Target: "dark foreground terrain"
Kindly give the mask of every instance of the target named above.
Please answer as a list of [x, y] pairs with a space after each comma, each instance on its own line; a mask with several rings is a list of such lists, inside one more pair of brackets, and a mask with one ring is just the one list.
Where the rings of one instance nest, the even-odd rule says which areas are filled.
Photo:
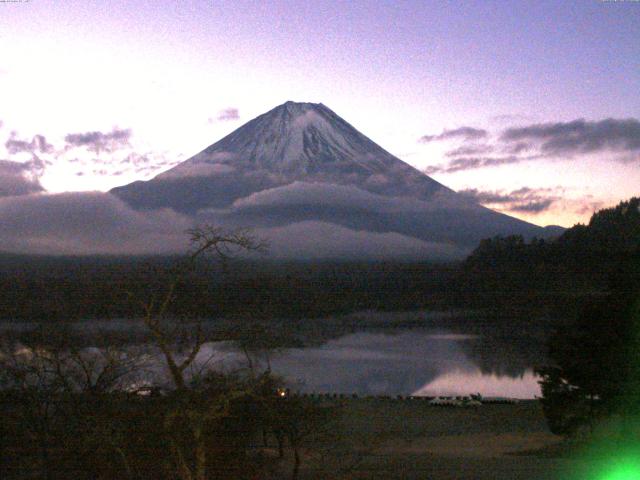
[[[266, 424], [264, 416], [251, 414], [244, 407], [208, 433], [207, 450], [213, 463], [208, 462], [206, 478], [323, 479], [558, 479], [567, 478], [563, 473], [575, 464], [560, 437], [550, 433], [538, 401], [533, 400], [512, 404], [486, 404], [474, 407], [451, 407], [433, 406], [425, 399], [356, 398], [326, 399], [292, 398], [275, 403]], [[37, 438], [28, 432], [35, 426], [12, 424], [13, 436], [3, 438], [2, 466], [3, 478], [21, 479], [26, 478], [166, 478], [172, 459], [171, 449], [166, 444], [178, 430], [166, 437], [167, 420], [161, 414], [172, 400], [152, 399], [121, 404], [117, 418], [119, 425], [102, 421], [94, 414], [74, 426], [84, 430], [76, 435], [52, 435], [47, 442], [48, 458], [41, 458], [36, 444], [22, 443], [14, 435]], [[289, 416], [291, 411], [301, 408], [323, 408], [324, 414], [311, 410], [301, 422]], [[287, 431], [280, 452], [274, 419]], [[294, 476], [296, 450], [299, 461], [299, 472]], [[73, 426], [66, 424], [61, 431], [69, 433]], [[266, 437], [261, 433], [261, 424], [267, 428]], [[80, 419], [77, 411], [68, 418]], [[5, 413], [15, 410], [5, 404]], [[13, 415], [5, 415], [3, 422], [9, 421]], [[296, 442], [296, 449], [291, 448], [291, 439]], [[223, 463], [214, 460], [226, 457]]]
[[563, 479], [565, 470], [572, 467], [573, 461], [563, 454], [565, 449], [561, 437], [549, 433], [540, 405], [537, 401], [523, 401], [515, 405], [503, 404], [464, 408], [431, 406], [423, 400], [357, 399], [344, 402], [339, 422], [340, 437], [346, 436], [339, 455], [322, 454], [324, 449], [334, 450], [330, 445], [309, 445], [301, 471], [300, 478], [315, 479], [333, 478], [412, 479]]

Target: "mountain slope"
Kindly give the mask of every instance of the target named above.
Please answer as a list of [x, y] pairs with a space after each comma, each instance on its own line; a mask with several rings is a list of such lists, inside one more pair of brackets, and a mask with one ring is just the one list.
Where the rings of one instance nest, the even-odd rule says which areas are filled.
[[[255, 192], [300, 181], [355, 185], [370, 192], [391, 195], [411, 196], [426, 199], [433, 193], [445, 187], [387, 152], [354, 128], [322, 104], [287, 102], [245, 124], [208, 148], [170, 170], [159, 175], [149, 182], [135, 182], [129, 186], [115, 188], [111, 191], [138, 208], [154, 208], [165, 206], [192, 213], [201, 208], [228, 205], [234, 200]], [[171, 192], [178, 184], [180, 192]]]
[[288, 102], [252, 120], [188, 160], [146, 182], [137, 182], [113, 189], [112, 193], [137, 209], [171, 208], [204, 221], [271, 229], [308, 222], [314, 225], [338, 225], [355, 232], [392, 233], [438, 246], [447, 245], [468, 250], [483, 238], [499, 234], [545, 235], [542, 228], [487, 209], [459, 195], [387, 152], [322, 104]]

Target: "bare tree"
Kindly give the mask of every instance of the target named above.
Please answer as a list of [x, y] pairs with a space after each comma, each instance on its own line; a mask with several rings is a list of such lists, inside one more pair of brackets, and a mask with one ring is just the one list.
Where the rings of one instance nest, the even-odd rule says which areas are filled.
[[[143, 321], [161, 352], [175, 388], [182, 391], [187, 388], [185, 372], [192, 366], [205, 341], [201, 321], [188, 325], [186, 330], [179, 322], [166, 321], [166, 315], [169, 307], [176, 297], [176, 291], [179, 284], [189, 272], [193, 271], [198, 260], [204, 257], [213, 255], [216, 260], [226, 262], [235, 255], [242, 252], [264, 252], [267, 247], [266, 242], [254, 236], [247, 230], [226, 231], [221, 228], [207, 225], [188, 230], [191, 246], [189, 253], [170, 271], [170, 279], [165, 291], [141, 302], [144, 314]], [[182, 338], [183, 344], [187, 345], [182, 359], [176, 352], [176, 338]]]
[[254, 319], [249, 320], [235, 324], [224, 333], [225, 338], [233, 342], [234, 346], [244, 353], [250, 373], [253, 375], [260, 373], [258, 369], [262, 366], [266, 367], [265, 372], [271, 372], [271, 356], [284, 348], [299, 347], [303, 345], [291, 332], [286, 332], [282, 325], [278, 325], [274, 322], [267, 323], [267, 322]]
[[[85, 448], [83, 458], [89, 458], [98, 450], [104, 451], [110, 439], [101, 434], [99, 439], [94, 433], [99, 429], [110, 431], [107, 419], [96, 420], [97, 407], [113, 400], [114, 391], [128, 388], [131, 377], [139, 368], [138, 359], [125, 349], [109, 346], [102, 348], [82, 348], [73, 342], [67, 329], [49, 326], [40, 328], [30, 334], [29, 339], [5, 341], [0, 346], [0, 380], [4, 397], [13, 398], [11, 411], [22, 427], [17, 433], [31, 443], [37, 452], [35, 465], [43, 478], [51, 478], [56, 465], [60, 465], [59, 455], [52, 456], [51, 451], [60, 439], [73, 440]], [[83, 436], [81, 442], [77, 435]]]
[[302, 457], [304, 449], [312, 445], [316, 447], [324, 443], [333, 443], [337, 440], [335, 436], [335, 429], [341, 408], [339, 402], [317, 403], [311, 399], [288, 395], [286, 391], [280, 391], [283, 395], [273, 396], [264, 400], [267, 419], [270, 429], [278, 441], [279, 457], [283, 459], [285, 439], [289, 446], [293, 457], [293, 467], [291, 475], [292, 480], [297, 480], [302, 462]]
[[167, 318], [169, 308], [176, 298], [180, 282], [195, 269], [199, 260], [208, 256], [224, 263], [241, 252], [263, 252], [267, 247], [266, 243], [245, 230], [227, 231], [218, 227], [204, 225], [188, 231], [191, 242], [189, 253], [169, 273], [169, 279], [166, 289], [141, 302], [144, 314], [142, 320], [150, 333], [163, 358], [175, 390], [176, 400], [165, 418], [164, 425], [176, 474], [182, 480], [205, 480], [207, 460], [206, 428], [228, 416], [232, 402], [245, 393], [240, 389], [227, 389], [209, 397], [204, 403], [197, 392], [192, 392], [187, 373], [193, 366], [206, 340], [201, 321], [186, 323]]
[[0, 348], [0, 381], [6, 401], [11, 401], [14, 394], [20, 408], [15, 409], [18, 422], [22, 428], [16, 433], [23, 434], [26, 440], [35, 447], [36, 457], [30, 467], [42, 477], [48, 479], [52, 478], [52, 470], [50, 450], [53, 442], [59, 394], [63, 390], [57, 379], [50, 374], [43, 361], [41, 356], [37, 355], [30, 349], [16, 342], [3, 342]]

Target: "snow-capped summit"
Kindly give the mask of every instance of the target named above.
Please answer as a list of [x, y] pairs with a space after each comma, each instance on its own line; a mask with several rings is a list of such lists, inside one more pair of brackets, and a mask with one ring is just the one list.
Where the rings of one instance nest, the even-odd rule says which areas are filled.
[[146, 182], [137, 182], [113, 189], [112, 193], [138, 209], [169, 208], [194, 216], [216, 215], [213, 221], [262, 228], [292, 228], [297, 232], [314, 228], [318, 232], [311, 248], [316, 250], [323, 237], [331, 237], [336, 249], [335, 232], [340, 231], [343, 238], [350, 238], [357, 252], [361, 236], [374, 232], [377, 251], [390, 238], [407, 249], [429, 249], [440, 252], [452, 248], [466, 250], [476, 245], [480, 239], [500, 234], [545, 235], [542, 228], [487, 209], [454, 192], [391, 154], [365, 136], [323, 104], [287, 102], [250, 121], [186, 161]]
[[425, 197], [443, 186], [389, 153], [362, 134], [323, 104], [299, 103], [289, 101], [252, 120], [190, 159], [157, 177], [163, 179], [208, 175], [218, 175], [239, 170], [268, 173], [276, 184], [286, 184], [294, 181], [325, 182], [356, 185], [368, 191], [385, 194]]

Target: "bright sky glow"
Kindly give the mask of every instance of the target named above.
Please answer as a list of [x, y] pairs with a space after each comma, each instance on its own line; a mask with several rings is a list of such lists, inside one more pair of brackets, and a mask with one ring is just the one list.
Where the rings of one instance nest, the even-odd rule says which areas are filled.
[[[488, 142], [495, 147], [504, 128], [542, 123], [640, 118], [640, 2], [437, 2], [411, 1], [390, 3], [377, 1], [330, 2], [168, 1], [34, 1], [0, 4], [0, 143], [12, 138], [29, 142], [36, 135], [44, 135], [54, 151], [37, 155], [48, 162], [40, 181], [47, 191], [105, 190], [139, 179], [147, 179], [196, 153], [245, 122], [287, 100], [322, 102], [384, 148], [421, 170], [451, 162], [446, 152], [461, 146], [459, 139], [421, 143], [419, 138], [467, 125], [489, 131]], [[632, 147], [622, 151], [600, 150], [549, 155], [542, 159], [431, 174], [435, 179], [456, 190], [470, 189], [507, 194], [525, 187], [552, 201], [545, 209], [507, 212], [539, 224], [568, 224], [587, 220], [594, 208], [610, 205], [638, 193], [640, 182], [640, 150]], [[90, 152], [82, 148], [67, 148], [65, 136], [74, 133], [131, 130], [129, 142], [112, 152]], [[0, 159], [27, 161], [31, 155], [0, 148]], [[489, 205], [504, 209], [505, 203]]]

